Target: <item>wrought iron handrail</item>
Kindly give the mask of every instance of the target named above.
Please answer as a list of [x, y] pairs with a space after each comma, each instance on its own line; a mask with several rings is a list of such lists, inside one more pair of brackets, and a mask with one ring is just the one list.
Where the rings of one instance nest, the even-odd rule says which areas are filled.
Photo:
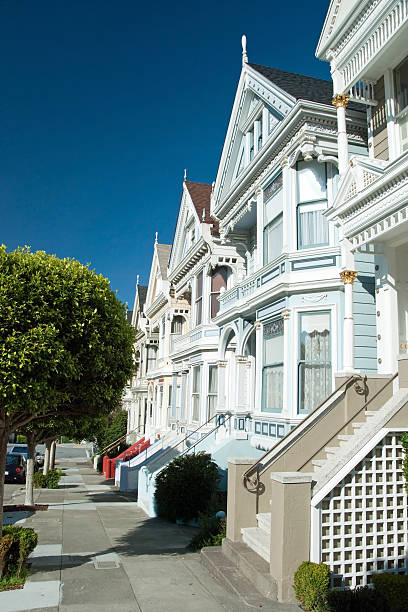
[[360, 394], [366, 394], [366, 379], [359, 375], [353, 375], [348, 378], [298, 424], [283, 438], [274, 446], [270, 449], [245, 471], [242, 477], [244, 487], [249, 491], [253, 493], [259, 493], [261, 485], [259, 479], [261, 475], [267, 468], [268, 464], [263, 464], [269, 455], [276, 454], [276, 451], [279, 450], [282, 444], [287, 442], [287, 437], [297, 433], [299, 429], [304, 428], [306, 423], [315, 415], [314, 414], [342, 390], [344, 394], [352, 384], [358, 385], [361, 380], [365, 386], [356, 388], [356, 391]]
[[127, 436], [136, 432], [144, 425], [139, 425], [138, 427], [125, 434], [116, 440], [115, 441], [115, 442], [110, 444], [102, 449], [99, 453], [101, 455], [105, 454], [111, 450], [117, 445], [121, 443]]
[[[362, 407], [343, 424], [342, 429], [343, 429], [349, 425], [351, 421], [353, 421], [362, 411], [367, 409], [367, 408], [388, 386], [392, 382], [399, 376], [397, 371], [391, 378], [387, 379], [386, 383], [367, 401], [366, 401]], [[320, 447], [313, 455], [316, 455], [328, 445], [326, 443]], [[298, 470], [299, 471], [309, 462], [305, 462]]]
[[[181, 444], [184, 444], [187, 440], [201, 429], [207, 425], [218, 416], [220, 415], [218, 414], [214, 414], [213, 416], [209, 418], [206, 422], [200, 425], [196, 429], [192, 431], [188, 434], [181, 440], [177, 441], [171, 446], [168, 447], [164, 452], [164, 454], [168, 453], [172, 450], [173, 450], [178, 446]], [[148, 449], [146, 449], [146, 459], [147, 457], [147, 453]]]
[[[231, 419], [232, 415], [231, 413], [225, 417], [223, 421], [221, 422], [208, 432], [207, 432], [198, 440], [194, 444], [187, 448], [178, 455], [178, 457], [181, 457], [188, 453], [209, 436], [219, 429], [223, 425]], [[162, 472], [166, 466], [163, 466], [156, 474], [156, 476]], [[172, 449], [176, 448], [180, 443], [173, 445]], [[213, 415], [216, 416], [221, 416], [219, 415]], [[195, 449], [194, 452], [195, 455]]]

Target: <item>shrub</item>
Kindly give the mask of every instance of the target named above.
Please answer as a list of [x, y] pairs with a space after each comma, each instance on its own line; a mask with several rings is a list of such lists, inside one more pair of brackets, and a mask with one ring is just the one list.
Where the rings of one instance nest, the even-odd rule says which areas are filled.
[[198, 525], [199, 529], [192, 539], [189, 545], [193, 550], [198, 550], [207, 546], [217, 546], [221, 545], [222, 541], [226, 534], [226, 521], [223, 519], [219, 519], [213, 514], [199, 514]]
[[9, 574], [14, 573], [18, 576], [20, 576], [24, 563], [36, 546], [38, 541], [38, 537], [34, 529], [17, 526], [3, 526], [3, 532], [4, 536], [11, 536], [12, 542], [9, 552], [5, 574]]
[[298, 568], [294, 576], [294, 586], [296, 597], [301, 603], [306, 610], [314, 612], [324, 612], [328, 609], [326, 601], [330, 577], [330, 568], [326, 565], [322, 563], [316, 563], [305, 561]]
[[372, 581], [375, 587], [377, 594], [383, 595], [387, 602], [390, 610], [393, 612], [406, 612], [408, 609], [408, 575], [403, 575], [391, 573], [381, 573], [372, 576]]
[[211, 455], [201, 452], [197, 454], [187, 454], [174, 459], [156, 476], [156, 485], [155, 498], [159, 515], [172, 521], [179, 519], [187, 521], [197, 517], [200, 513], [206, 513], [212, 505], [219, 477], [217, 466], [211, 459]]
[[327, 595], [328, 609], [331, 612], [390, 612], [384, 597], [368, 586], [357, 587], [353, 590], [330, 590]]
[[58, 488], [59, 481], [62, 475], [62, 471], [59, 469], [49, 470], [48, 475], [43, 475], [41, 471], [34, 473], [34, 488], [47, 488], [54, 489]]

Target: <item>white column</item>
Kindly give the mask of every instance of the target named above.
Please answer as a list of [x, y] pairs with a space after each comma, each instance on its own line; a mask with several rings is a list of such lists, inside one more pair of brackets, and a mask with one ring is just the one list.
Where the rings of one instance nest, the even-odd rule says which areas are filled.
[[250, 157], [251, 139], [251, 133], [247, 132], [245, 136], [245, 154], [244, 152], [245, 158], [245, 167], [249, 165], [250, 161]]
[[256, 351], [255, 374], [256, 381], [255, 388], [255, 406], [254, 413], [256, 414], [261, 412], [262, 404], [262, 377], [263, 355], [263, 326], [260, 321], [256, 321], [254, 325], [255, 329], [256, 339]]
[[282, 415], [293, 417], [291, 407], [289, 404], [289, 386], [290, 378], [289, 373], [293, 370], [294, 364], [290, 357], [290, 340], [289, 329], [290, 309], [282, 310], [283, 325], [284, 329], [284, 338], [283, 336], [284, 344], [283, 361], [284, 365], [283, 376], [283, 400]]
[[357, 272], [353, 270], [343, 270], [340, 275], [344, 283], [344, 312], [343, 355], [343, 372], [354, 372], [354, 329], [353, 306], [353, 285], [354, 281], [357, 276]]
[[236, 392], [235, 397], [235, 404], [236, 412], [250, 412], [249, 394], [250, 388], [249, 389], [250, 381], [250, 363], [248, 358], [244, 356], [235, 356], [235, 388]]
[[217, 412], [224, 412], [226, 408], [226, 370], [227, 362], [224, 360], [218, 360], [217, 364], [218, 382]]
[[262, 115], [262, 128], [263, 140], [263, 144], [265, 144], [268, 137], [269, 129], [269, 112], [267, 108], [263, 106]]
[[258, 120], [254, 122], [254, 154], [256, 154], [258, 150], [258, 141], [260, 133], [260, 123], [262, 123]]
[[282, 252], [289, 252], [290, 248], [290, 238], [289, 234], [291, 225], [290, 223], [291, 203], [291, 191], [290, 170], [287, 157], [285, 157], [281, 160], [283, 191], [283, 212], [282, 235], [283, 241], [282, 248]]
[[258, 188], [255, 193], [256, 197], [257, 207], [257, 238], [256, 253], [255, 270], [260, 270], [263, 266], [263, 241], [264, 219], [264, 214], [263, 191], [261, 188]]
[[170, 348], [171, 336], [171, 328], [173, 316], [172, 314], [171, 314], [166, 317], [165, 324], [165, 335], [164, 340], [165, 346], [164, 353], [163, 357], [167, 359], [168, 359], [170, 353], [171, 347]]
[[346, 126], [346, 108], [349, 100], [349, 96], [345, 94], [338, 94], [333, 97], [332, 103], [336, 107], [337, 111], [338, 139], [338, 149], [339, 171], [340, 176], [344, 175], [347, 170], [349, 161], [348, 148], [348, 140]]
[[385, 105], [387, 128], [389, 159], [391, 161], [397, 157], [399, 153], [399, 144], [396, 136], [398, 127], [396, 120], [395, 98], [394, 91], [394, 77], [392, 69], [387, 69], [384, 74]]

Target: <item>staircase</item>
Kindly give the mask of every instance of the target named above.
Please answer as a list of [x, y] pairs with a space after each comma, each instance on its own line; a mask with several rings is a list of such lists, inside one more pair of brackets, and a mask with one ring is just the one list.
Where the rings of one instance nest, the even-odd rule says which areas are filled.
[[258, 526], [256, 527], [245, 528], [241, 529], [242, 537], [243, 542], [267, 562], [270, 563], [270, 542], [271, 520], [271, 513], [259, 513], [256, 515]]

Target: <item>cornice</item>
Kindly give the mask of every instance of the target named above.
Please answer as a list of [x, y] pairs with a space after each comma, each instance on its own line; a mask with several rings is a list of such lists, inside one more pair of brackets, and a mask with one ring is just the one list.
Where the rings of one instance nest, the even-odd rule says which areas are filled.
[[[300, 101], [294, 108], [295, 113], [290, 113], [282, 122], [282, 129], [264, 150], [262, 156], [258, 159], [256, 164], [248, 166], [246, 173], [238, 183], [234, 185], [215, 211], [217, 216], [220, 220], [220, 226], [225, 226], [251, 195], [256, 188], [282, 158], [288, 156], [297, 139], [307, 134], [332, 138], [334, 144], [337, 139], [337, 125], [336, 110], [330, 106], [314, 103], [307, 103]], [[366, 127], [365, 122], [362, 118], [358, 121], [352, 116], [348, 123], [347, 130], [350, 141], [366, 145]], [[227, 211], [232, 202], [234, 202], [233, 209]]]
[[157, 313], [158, 310], [164, 306], [164, 305], [168, 300], [168, 296], [161, 292], [150, 306], [145, 312], [147, 317], [151, 319], [154, 314]]
[[187, 252], [185, 256], [179, 264], [174, 270], [168, 277], [168, 280], [173, 284], [177, 283], [188, 271], [192, 269], [195, 265], [209, 250], [209, 246], [202, 236], [201, 236], [199, 240], [194, 244], [190, 248]]

